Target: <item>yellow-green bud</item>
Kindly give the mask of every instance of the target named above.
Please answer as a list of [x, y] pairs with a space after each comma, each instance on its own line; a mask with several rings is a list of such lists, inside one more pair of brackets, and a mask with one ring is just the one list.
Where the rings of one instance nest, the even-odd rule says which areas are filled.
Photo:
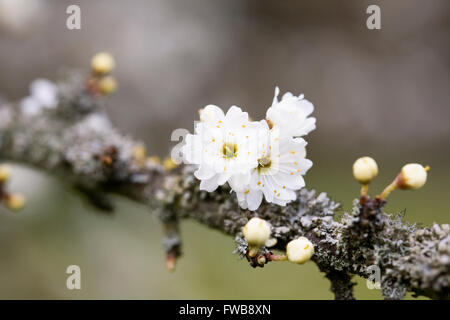
[[422, 165], [415, 163], [404, 165], [401, 171], [396, 180], [397, 187], [400, 189], [418, 189], [422, 187], [426, 183], [427, 177], [427, 172], [429, 169], [429, 167], [423, 167]]
[[353, 167], [353, 174], [356, 180], [363, 184], [367, 184], [369, 183], [377, 176], [378, 172], [378, 168], [377, 164], [373, 158], [369, 157], [366, 156], [358, 159], [354, 162]]
[[264, 265], [266, 262], [267, 261], [265, 256], [263, 255], [262, 255], [258, 257], [257, 260], [257, 261], [259, 265]]
[[269, 238], [265, 243], [265, 247], [269, 248], [275, 246], [277, 243], [277, 239], [275, 238]]
[[99, 81], [98, 86], [99, 91], [104, 95], [107, 95], [112, 93], [116, 91], [118, 86], [115, 78], [111, 76], [106, 76]]
[[111, 72], [115, 67], [115, 62], [114, 57], [110, 54], [106, 52], [101, 52], [94, 55], [94, 56], [91, 61], [91, 67], [94, 73], [101, 74], [106, 74]]
[[164, 170], [169, 171], [173, 170], [174, 169], [178, 166], [170, 157], [166, 157], [163, 162], [163, 166]]
[[250, 246], [249, 248], [248, 255], [250, 257], [256, 257], [256, 255], [257, 255], [259, 251], [259, 247], [254, 247]]
[[246, 240], [249, 246], [253, 246], [258, 247], [263, 246], [269, 238], [271, 233], [271, 229], [269, 223], [262, 219], [254, 217], [254, 218], [250, 219], [247, 223], [243, 228], [243, 233]]
[[161, 160], [160, 157], [156, 156], [150, 156], [149, 158], [148, 156], [148, 161], [153, 165], [159, 165], [161, 164]]
[[13, 194], [9, 194], [6, 199], [6, 206], [10, 209], [14, 211], [17, 211], [22, 210], [26, 203], [26, 200], [24, 196], [21, 194], [15, 193]]
[[311, 241], [310, 241], [305, 237], [300, 237], [296, 239], [291, 241], [287, 245], [286, 249], [286, 253], [288, 260], [295, 263], [300, 264], [304, 263], [310, 259], [314, 253], [314, 246]]
[[9, 179], [11, 171], [9, 167], [5, 165], [0, 165], [0, 183], [6, 182]]

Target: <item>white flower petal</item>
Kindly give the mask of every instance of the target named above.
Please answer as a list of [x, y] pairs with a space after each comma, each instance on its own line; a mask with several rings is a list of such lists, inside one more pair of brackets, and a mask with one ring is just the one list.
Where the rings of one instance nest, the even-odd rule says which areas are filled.
[[313, 163], [311, 160], [307, 159], [303, 159], [300, 163], [300, 168], [301, 172], [303, 175], [307, 173], [308, 170], [312, 167]]
[[275, 89], [274, 96], [273, 100], [272, 105], [273, 106], [277, 104], [278, 104], [278, 96], [280, 92], [280, 90], [278, 86], [276, 86]]
[[204, 180], [201, 180], [200, 186], [200, 190], [204, 190], [209, 192], [213, 192], [214, 191], [218, 188], [219, 184], [217, 182], [218, 175], [216, 175], [212, 177], [212, 178]]
[[242, 109], [236, 106], [232, 106], [227, 112], [225, 117], [228, 122], [229, 120], [232, 124], [235, 121], [240, 123], [249, 121], [248, 120], [248, 113], [242, 111]]
[[214, 105], [207, 105], [206, 107], [200, 110], [200, 120], [205, 122], [209, 122], [214, 121], [223, 120], [224, 116], [222, 109]]
[[232, 189], [237, 192], [239, 192], [245, 189], [245, 188], [248, 184], [250, 180], [251, 174], [250, 176], [250, 171], [247, 172], [243, 174], [239, 174], [235, 175], [229, 180], [229, 184]]
[[287, 201], [285, 201], [275, 198], [273, 199], [273, 203], [281, 206], [287, 206], [285, 205], [289, 202]]
[[208, 166], [203, 164], [202, 166], [201, 164], [197, 171], [194, 172], [194, 176], [198, 179], [200, 180], [207, 179], [211, 179], [216, 173]]
[[305, 135], [315, 129], [315, 118], [307, 118], [314, 111], [314, 105], [309, 101], [305, 99], [303, 95], [298, 96], [298, 97], [289, 92], [284, 94], [282, 100], [278, 102], [277, 97], [279, 93], [278, 86], [275, 91], [275, 96], [271, 107], [267, 111], [266, 118], [271, 121], [274, 127], [278, 127], [280, 129], [282, 136], [290, 137], [301, 136]]
[[220, 185], [222, 185], [228, 181], [232, 176], [231, 174], [227, 172], [222, 172], [224, 173], [219, 174], [217, 179], [217, 183]]
[[181, 148], [181, 152], [184, 158], [187, 163], [196, 164], [200, 164], [202, 160], [203, 155], [202, 153], [202, 149], [203, 143], [198, 135], [187, 134], [185, 138], [186, 144]]
[[257, 190], [253, 190], [248, 193], [247, 198], [248, 209], [253, 211], [258, 209], [262, 201], [263, 195], [263, 194], [261, 191]]
[[246, 194], [243, 192], [236, 192], [237, 197], [239, 206], [243, 209], [247, 209], [248, 207], [247, 201], [246, 198]]

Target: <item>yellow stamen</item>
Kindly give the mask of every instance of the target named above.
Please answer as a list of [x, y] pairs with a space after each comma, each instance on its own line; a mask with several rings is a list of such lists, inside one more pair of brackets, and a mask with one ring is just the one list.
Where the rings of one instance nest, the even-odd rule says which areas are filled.
[[223, 156], [225, 159], [229, 159], [233, 158], [237, 156], [237, 144], [225, 143], [222, 148], [222, 152]]

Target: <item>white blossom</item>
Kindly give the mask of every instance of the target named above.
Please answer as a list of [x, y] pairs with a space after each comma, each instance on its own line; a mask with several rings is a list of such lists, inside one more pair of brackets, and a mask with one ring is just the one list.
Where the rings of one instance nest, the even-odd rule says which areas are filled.
[[316, 119], [313, 117], [307, 117], [314, 111], [314, 106], [312, 103], [305, 99], [303, 94], [296, 96], [289, 92], [285, 93], [280, 101], [278, 101], [278, 96], [280, 91], [278, 87], [276, 87], [272, 105], [267, 111], [266, 118], [271, 126], [279, 128], [282, 137], [300, 137], [307, 134], [316, 128]]
[[186, 136], [186, 144], [182, 149], [183, 158], [187, 163], [196, 164], [199, 168], [194, 172], [195, 177], [201, 180], [200, 189], [212, 192], [219, 186], [228, 182], [233, 190], [238, 191], [248, 184], [250, 177], [251, 169], [257, 166], [256, 142], [259, 122], [249, 122], [247, 113], [242, 111], [239, 107], [232, 106], [225, 115], [219, 107], [213, 105], [209, 105], [200, 111], [200, 118], [201, 122], [196, 124], [194, 135], [190, 134]]
[[240, 206], [251, 210], [255, 210], [261, 205], [263, 195], [267, 202], [273, 203], [284, 206], [289, 202], [296, 199], [296, 191], [305, 186], [305, 182], [302, 176], [311, 168], [312, 162], [305, 158], [306, 154], [306, 142], [303, 138], [281, 137], [280, 132], [277, 128], [270, 130], [266, 121], [263, 120], [259, 129], [257, 166], [251, 170], [251, 176], [249, 184], [241, 191], [237, 191], [237, 195]]

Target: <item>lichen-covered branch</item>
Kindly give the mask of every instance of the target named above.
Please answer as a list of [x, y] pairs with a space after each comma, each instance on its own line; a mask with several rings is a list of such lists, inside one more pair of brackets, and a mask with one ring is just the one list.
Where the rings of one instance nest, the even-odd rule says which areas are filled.
[[146, 157], [142, 143], [121, 133], [111, 123], [104, 111], [102, 99], [86, 89], [85, 77], [76, 73], [71, 73], [58, 83], [58, 106], [29, 115], [15, 103], [0, 106], [0, 161], [17, 161], [61, 176], [64, 180], [83, 192], [92, 203], [101, 209], [111, 211], [114, 207], [107, 194], [117, 193], [148, 205], [151, 210], [157, 212], [165, 227], [166, 236], [163, 242], [168, 256], [168, 267], [173, 266], [175, 259], [181, 252], [181, 243], [178, 233], [177, 221], [184, 218], [193, 219], [210, 228], [217, 229], [236, 238], [237, 253], [247, 257], [247, 245], [240, 230], [252, 216], [257, 216], [270, 222], [276, 242], [272, 248], [261, 247], [259, 254], [260, 259], [247, 258], [252, 266], [262, 266], [271, 261], [272, 250], [283, 250], [289, 241], [303, 235], [313, 242], [316, 250], [312, 259], [331, 281], [331, 288], [337, 299], [353, 299], [351, 275], [370, 276], [370, 266], [376, 266], [380, 269], [382, 294], [389, 299], [401, 299], [407, 291], [432, 298], [445, 299], [450, 298], [450, 246], [449, 225], [434, 225], [430, 228], [420, 228], [403, 222], [400, 215], [390, 215], [381, 211], [384, 203], [364, 197], [356, 201], [353, 212], [344, 214], [340, 220], [336, 222], [335, 213], [339, 206], [325, 194], [303, 189], [298, 192], [298, 199], [284, 207], [264, 203], [256, 212], [240, 209], [236, 199], [227, 187], [223, 187], [212, 193], [201, 191], [190, 166], [182, 166], [169, 170]]

